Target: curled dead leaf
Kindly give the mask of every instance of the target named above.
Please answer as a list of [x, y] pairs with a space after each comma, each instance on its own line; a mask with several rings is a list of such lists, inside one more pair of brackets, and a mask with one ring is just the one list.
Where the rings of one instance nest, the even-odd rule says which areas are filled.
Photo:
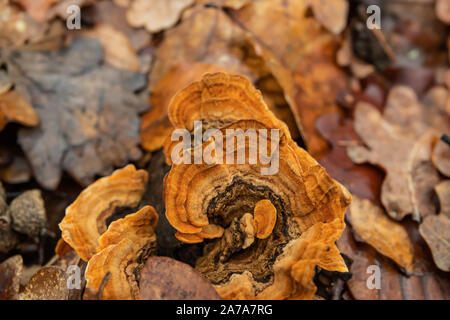
[[414, 271], [413, 264], [413, 246], [408, 236], [406, 229], [399, 223], [392, 220], [385, 215], [382, 208], [372, 204], [369, 200], [363, 199], [353, 196], [353, 199], [348, 217], [353, 228], [361, 239], [372, 246], [379, 252], [395, 261], [398, 265], [406, 270], [406, 272], [411, 273]]

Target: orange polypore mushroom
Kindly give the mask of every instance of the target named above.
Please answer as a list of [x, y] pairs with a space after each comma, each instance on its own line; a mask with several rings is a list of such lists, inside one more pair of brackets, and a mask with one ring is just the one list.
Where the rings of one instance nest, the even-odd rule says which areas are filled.
[[66, 209], [65, 217], [59, 225], [64, 241], [74, 249], [83, 260], [88, 261], [97, 251], [100, 236], [106, 229], [106, 219], [113, 214], [115, 209], [119, 207], [136, 207], [139, 203], [144, 192], [148, 177], [148, 173], [144, 170], [137, 170], [133, 165], [129, 165], [114, 172], [110, 176], [99, 179], [83, 190], [76, 200]]
[[104, 287], [102, 293], [102, 299], [108, 300], [115, 299], [134, 299], [138, 298], [138, 291], [136, 273], [135, 271], [141, 267], [141, 264], [149, 255], [154, 253], [156, 248], [156, 236], [154, 232], [159, 217], [153, 207], [149, 206], [145, 206], [136, 213], [128, 215], [124, 218], [112, 222], [107, 231], [100, 237], [97, 252], [88, 262], [85, 275], [87, 281], [86, 288], [91, 288], [94, 292], [99, 290], [103, 279], [108, 272], [110, 273], [110, 278]]
[[254, 213], [254, 218], [256, 225], [257, 231], [256, 235], [258, 239], [263, 239], [267, 238], [271, 234], [276, 222], [276, 209], [269, 200], [262, 200], [257, 202], [255, 206]]
[[[192, 84], [177, 94], [169, 107], [169, 117], [175, 127], [193, 130], [193, 121], [200, 121], [208, 128], [218, 127], [223, 139], [229, 138], [227, 129], [255, 130], [266, 133], [258, 138], [278, 142], [275, 147], [268, 143], [268, 154], [270, 159], [277, 162], [279, 169], [269, 174], [262, 174], [269, 165], [260, 159], [250, 162], [252, 152], [258, 149], [259, 144], [249, 138], [223, 152], [223, 160], [210, 163], [174, 163], [164, 181], [164, 196], [167, 220], [178, 231], [177, 239], [189, 243], [198, 243], [205, 238], [203, 231], [212, 228], [225, 231], [205, 244], [203, 255], [196, 261], [196, 269], [211, 281], [223, 299], [283, 299], [312, 298], [316, 289], [313, 280], [315, 266], [334, 271], [346, 272], [347, 268], [335, 244], [344, 228], [344, 214], [352, 198], [345, 188], [327, 175], [326, 171], [304, 150], [296, 145], [286, 128], [266, 107], [259, 91], [255, 90], [246, 78], [219, 74], [205, 75], [202, 81]], [[199, 146], [194, 146], [186, 152], [193, 154], [198, 150], [203, 151], [221, 139], [220, 135], [211, 137]], [[226, 162], [227, 156], [236, 160], [243, 153], [245, 157], [244, 163]], [[273, 135], [271, 129], [279, 129], [279, 136]]]
[[[218, 72], [213, 74], [205, 74], [201, 81], [192, 83], [184, 89], [178, 92], [172, 99], [169, 108], [168, 113], [170, 121], [174, 128], [184, 128], [193, 133], [195, 121], [202, 121], [202, 130], [205, 131], [211, 128], [221, 128], [240, 120], [257, 120], [268, 127], [280, 129], [284, 135], [290, 138], [289, 130], [286, 124], [274, 116], [263, 100], [261, 92], [255, 89], [249, 80], [245, 77]], [[171, 137], [168, 137], [163, 145], [167, 163], [171, 165], [171, 154], [176, 142], [171, 141]]]

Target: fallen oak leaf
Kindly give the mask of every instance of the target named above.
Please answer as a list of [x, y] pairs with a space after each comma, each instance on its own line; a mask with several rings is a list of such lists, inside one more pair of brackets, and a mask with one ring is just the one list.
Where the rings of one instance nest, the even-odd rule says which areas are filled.
[[414, 220], [419, 221], [421, 217], [435, 213], [436, 209], [432, 200], [433, 188], [441, 179], [431, 162], [431, 147], [433, 139], [449, 120], [447, 116], [442, 116], [441, 106], [435, 105], [425, 107], [417, 101], [415, 93], [409, 87], [397, 86], [392, 89], [388, 97], [387, 104], [383, 115], [373, 106], [364, 102], [358, 103], [355, 112], [355, 119], [354, 126], [356, 131], [368, 147], [360, 146], [349, 146], [348, 151], [349, 156], [355, 163], [363, 163], [367, 162], [382, 167], [387, 173], [381, 189], [381, 200], [387, 212], [392, 218], [400, 220], [408, 214], [412, 214]]
[[167, 257], [150, 257], [146, 262], [140, 273], [139, 291], [141, 300], [219, 300], [220, 297], [210, 282], [194, 269], [186, 264]]
[[110, 173], [115, 166], [122, 166], [129, 160], [138, 159], [141, 155], [138, 133], [139, 120], [138, 113], [144, 111], [148, 105], [144, 96], [140, 98], [133, 93], [145, 85], [145, 78], [143, 74], [120, 70], [102, 64], [103, 55], [101, 45], [94, 39], [79, 38], [75, 40], [70, 47], [60, 51], [52, 52], [15, 51], [7, 53], [8, 71], [16, 86], [16, 90], [28, 97], [41, 119], [41, 125], [34, 129], [20, 130], [18, 140], [32, 166], [37, 181], [46, 188], [54, 189], [58, 186], [63, 168], [82, 184], [89, 184], [97, 174], [105, 175]]
[[413, 246], [404, 227], [399, 223], [391, 220], [385, 214], [382, 208], [372, 204], [369, 200], [359, 198], [354, 196], [349, 212], [348, 217], [349, 221], [359, 237], [376, 249], [379, 252], [393, 260], [409, 274], [414, 271], [413, 260]]

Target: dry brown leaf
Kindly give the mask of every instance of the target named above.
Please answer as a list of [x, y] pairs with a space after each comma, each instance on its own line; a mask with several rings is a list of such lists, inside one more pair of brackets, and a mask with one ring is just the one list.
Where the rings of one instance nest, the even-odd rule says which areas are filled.
[[18, 298], [19, 291], [20, 285], [20, 280], [22, 275], [23, 265], [23, 258], [19, 255], [15, 255], [0, 263], [0, 300], [14, 300]]
[[35, 126], [39, 124], [39, 116], [30, 104], [16, 91], [14, 90], [1, 94], [0, 95], [0, 132], [5, 127], [7, 123], [12, 122], [16, 122], [22, 124], [26, 126]]
[[219, 296], [209, 281], [187, 264], [178, 261], [167, 257], [150, 257], [146, 262], [140, 274], [139, 292], [141, 300], [219, 300]]
[[413, 273], [413, 247], [406, 230], [402, 225], [389, 219], [385, 214], [382, 208], [372, 204], [369, 200], [360, 198], [353, 196], [352, 203], [350, 206], [350, 211], [348, 217], [353, 228], [361, 239], [372, 246], [379, 252], [392, 259], [400, 266], [405, 269], [407, 273]]
[[136, 52], [127, 36], [112, 26], [105, 24], [97, 24], [94, 29], [81, 33], [85, 36], [88, 36], [99, 39], [105, 51], [105, 61], [111, 65], [119, 69], [123, 69], [133, 71], [140, 71], [140, 62]]
[[286, 100], [291, 108], [309, 151], [316, 158], [322, 156], [328, 148], [326, 141], [318, 134], [314, 125], [316, 119], [323, 114], [337, 111], [335, 100], [338, 92], [346, 86], [346, 76], [335, 64], [335, 58], [338, 42], [334, 36], [324, 30], [314, 17], [307, 17], [308, 5], [307, 1], [264, 0], [255, 2], [245, 6], [239, 10], [231, 11], [232, 18], [248, 33], [257, 53], [263, 57], [268, 67], [284, 90]]
[[[348, 155], [356, 163], [368, 162], [382, 167], [386, 172], [386, 177], [382, 185], [381, 200], [388, 214], [394, 219], [401, 220], [406, 214], [411, 214], [416, 221], [425, 216], [437, 212], [432, 199], [434, 185], [441, 179], [431, 162], [431, 143], [450, 122], [448, 115], [442, 113], [442, 106], [434, 104], [425, 106], [419, 103], [415, 94], [409, 87], [397, 86], [391, 90], [383, 116], [375, 107], [367, 103], [359, 103], [355, 111], [355, 129], [364, 142], [369, 147], [357, 146], [348, 147]], [[430, 94], [430, 100], [436, 92], [440, 96], [439, 92], [435, 91]]]
[[134, 27], [145, 27], [149, 32], [154, 33], [170, 28], [178, 21], [183, 11], [188, 7], [193, 4], [195, 0], [155, 0], [151, 1], [145, 0], [134, 0], [131, 4], [127, 12], [127, 19], [129, 24]]
[[307, 0], [312, 9], [317, 20], [326, 28], [330, 31], [335, 34], [339, 34], [346, 28], [349, 8], [348, 0], [319, 1], [317, 0]]

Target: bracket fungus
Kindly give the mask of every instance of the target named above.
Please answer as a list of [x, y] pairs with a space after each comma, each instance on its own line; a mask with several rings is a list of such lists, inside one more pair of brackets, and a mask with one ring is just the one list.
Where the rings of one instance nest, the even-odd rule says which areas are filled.
[[102, 298], [108, 300], [136, 299], [139, 295], [136, 273], [142, 267], [142, 263], [149, 255], [153, 254], [156, 248], [156, 236], [154, 231], [158, 222], [158, 215], [153, 207], [149, 206], [145, 206], [136, 213], [128, 215], [124, 218], [112, 222], [108, 229], [99, 239], [100, 244], [95, 255], [89, 260], [86, 270], [86, 288], [90, 288], [94, 290], [99, 290], [103, 279], [107, 273], [110, 273], [110, 278], [103, 289]]
[[136, 213], [128, 215], [124, 218], [112, 222], [107, 231], [100, 237], [97, 252], [88, 262], [85, 275], [87, 280], [86, 287], [98, 291], [106, 274], [110, 272], [110, 278], [103, 289], [102, 298], [108, 300], [115, 299], [134, 299], [138, 298], [138, 292], [136, 272], [143, 266], [139, 265], [151, 254], [153, 254], [156, 248], [156, 237], [154, 230], [158, 221], [158, 215], [152, 206], [145, 206]]
[[106, 219], [113, 214], [115, 209], [119, 207], [136, 207], [139, 203], [144, 192], [148, 177], [146, 170], [137, 170], [132, 164], [117, 170], [109, 176], [101, 178], [82, 191], [78, 197], [66, 210], [65, 217], [59, 225], [62, 232], [62, 238], [74, 249], [83, 260], [88, 261], [96, 252], [99, 242], [100, 235], [106, 230]]
[[[205, 75], [200, 82], [193, 83], [174, 97], [169, 107], [169, 117], [175, 128], [184, 128], [192, 132], [194, 121], [200, 121], [208, 128], [218, 128], [222, 135], [214, 135], [198, 146], [192, 147], [188, 152], [204, 151], [221, 139], [227, 139], [227, 129], [257, 130], [266, 134], [258, 137], [265, 140], [266, 155], [273, 160], [276, 154], [279, 170], [263, 174], [268, 165], [259, 159], [250, 160], [252, 152], [260, 145], [245, 135], [241, 143], [233, 144], [233, 148], [222, 153], [223, 159], [212, 151], [215, 162], [205, 163], [174, 163], [164, 181], [164, 196], [167, 219], [178, 232], [176, 238], [187, 243], [197, 243], [206, 239], [203, 254], [197, 261], [195, 268], [210, 280], [221, 297], [225, 299], [312, 299], [316, 290], [313, 280], [316, 265], [330, 271], [347, 272], [347, 267], [335, 244], [345, 227], [344, 214], [351, 201], [351, 195], [343, 186], [328, 176], [324, 168], [292, 140], [285, 124], [279, 120], [267, 109], [259, 91], [255, 90], [246, 78], [219, 73]], [[243, 162], [227, 162], [227, 155], [237, 159], [241, 153], [245, 155]], [[278, 139], [274, 137], [269, 129], [279, 129]], [[267, 140], [277, 140], [277, 145], [267, 144]]]
[[[205, 74], [201, 80], [192, 83], [175, 95], [170, 102], [168, 113], [169, 119], [173, 127], [179, 129], [185, 129], [190, 132], [195, 134], [194, 129], [195, 121], [201, 121], [202, 125], [201, 129], [202, 133], [208, 131], [208, 129], [219, 129], [240, 120], [257, 120], [268, 127], [278, 129], [290, 139], [291, 138], [289, 130], [286, 124], [274, 116], [263, 100], [261, 92], [255, 89], [249, 80], [243, 76], [231, 75], [221, 72]], [[166, 155], [166, 160], [168, 164], [172, 163], [170, 156], [176, 143], [172, 141], [172, 137], [168, 137], [164, 145], [164, 151]]]

